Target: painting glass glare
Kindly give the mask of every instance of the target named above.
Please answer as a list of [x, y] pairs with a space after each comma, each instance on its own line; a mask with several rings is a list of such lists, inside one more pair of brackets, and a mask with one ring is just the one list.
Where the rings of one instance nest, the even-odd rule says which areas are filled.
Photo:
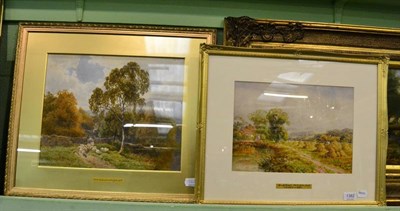
[[49, 54], [48, 58], [42, 119], [39, 165], [44, 166], [144, 170], [158, 170], [179, 171], [181, 167], [181, 145], [183, 87], [184, 75], [184, 59], [174, 58], [129, 57], [82, 55]]
[[294, 84], [235, 81], [234, 104], [232, 171], [282, 172], [291, 173], [329, 173], [348, 174], [352, 173], [353, 141], [353, 123], [354, 91], [352, 87], [347, 87]]

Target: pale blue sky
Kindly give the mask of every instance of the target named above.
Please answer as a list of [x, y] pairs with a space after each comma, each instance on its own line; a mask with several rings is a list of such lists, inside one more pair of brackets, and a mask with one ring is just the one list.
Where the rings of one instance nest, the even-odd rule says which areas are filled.
[[149, 72], [150, 76], [150, 90], [144, 97], [149, 101], [153, 101], [154, 108], [156, 112], [160, 112], [169, 117], [173, 117], [180, 120], [182, 116], [182, 102], [184, 79], [184, 59], [174, 58], [129, 57], [117, 56], [72, 55], [58, 54], [50, 54], [48, 57], [45, 91], [55, 93], [64, 89], [73, 92], [78, 102], [78, 106], [86, 110], [89, 110], [88, 100], [92, 94], [92, 90], [98, 87], [103, 87], [104, 80], [111, 70], [115, 68], [120, 68], [131, 61], [137, 62], [142, 68]]
[[[324, 132], [327, 130], [348, 128], [353, 129], [354, 88], [348, 87], [322, 86], [311, 85], [276, 83], [250, 82], [244, 82], [236, 81], [235, 84], [234, 110], [235, 116], [240, 116], [248, 121], [248, 114], [258, 109], [263, 109], [267, 111], [272, 108], [280, 108], [287, 112], [289, 116], [290, 125], [288, 127], [288, 132], [303, 132], [307, 131]], [[274, 93], [296, 95], [308, 96], [308, 99], [291, 98], [264, 96], [263, 92]]]

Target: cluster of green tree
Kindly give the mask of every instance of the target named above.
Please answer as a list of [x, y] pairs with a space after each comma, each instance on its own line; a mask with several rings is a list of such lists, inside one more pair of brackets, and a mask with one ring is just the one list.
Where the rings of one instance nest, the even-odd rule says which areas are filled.
[[152, 144], [158, 145], [167, 144], [169, 147], [176, 143], [176, 137], [177, 131], [180, 131], [180, 128], [176, 126], [176, 124], [174, 120], [170, 118], [160, 118], [155, 115], [154, 110], [150, 109], [147, 112], [143, 109], [139, 109], [139, 111], [135, 112], [132, 110], [125, 112], [125, 116], [124, 119], [126, 123], [154, 123], [158, 122], [167, 123], [171, 124], [174, 128], [170, 129], [166, 137], [161, 137], [158, 132], [157, 128], [135, 127], [128, 128], [124, 128], [122, 122], [117, 119], [113, 114], [114, 113], [109, 112], [104, 116], [99, 115], [95, 116], [96, 128], [96, 134], [98, 137], [107, 138], [111, 137], [115, 140], [121, 138], [122, 132], [124, 135], [124, 139], [128, 142], [145, 145]]
[[125, 131], [123, 127], [127, 123], [136, 122], [137, 118], [136, 112], [138, 106], [142, 106], [146, 103], [143, 95], [148, 92], [150, 83], [149, 78], [149, 73], [143, 69], [135, 62], [129, 62], [121, 68], [114, 68], [105, 79], [104, 85], [104, 91], [102, 88], [98, 87], [94, 89], [89, 100], [90, 109], [94, 114], [99, 124], [100, 135], [110, 135], [110, 133], [115, 133], [112, 135], [119, 135], [121, 138], [121, 143], [119, 153], [123, 151], [125, 140]]
[[[240, 140], [244, 140], [248, 139], [259, 140], [265, 141], [270, 140], [277, 142], [282, 140], [286, 141], [288, 138], [288, 134], [287, 130], [285, 126], [289, 125], [289, 119], [288, 114], [279, 108], [273, 108], [268, 111], [262, 110], [257, 110], [249, 115], [249, 119], [253, 122], [252, 125], [246, 122], [240, 117], [235, 118], [233, 126], [233, 139], [237, 141]], [[254, 127], [254, 130], [251, 128]], [[244, 132], [249, 131], [251, 132]]]
[[62, 90], [54, 94], [50, 92], [47, 92], [44, 97], [43, 109], [42, 122], [42, 135], [56, 135], [74, 137], [80, 137], [85, 136], [85, 132], [92, 129], [94, 124], [93, 120], [90, 115], [77, 105], [77, 101], [73, 93], [66, 90]]
[[[114, 68], [105, 79], [103, 86], [104, 88], [97, 87], [93, 91], [89, 101], [90, 108], [95, 117], [98, 134], [99, 137], [117, 137], [121, 139], [119, 153], [123, 152], [125, 143], [128, 139], [136, 144], [159, 143], [172, 147], [177, 145], [176, 140], [178, 129], [174, 120], [170, 118], [158, 117], [155, 114], [151, 104], [147, 106], [147, 110], [143, 108], [146, 103], [152, 103], [145, 101], [144, 95], [149, 91], [150, 81], [148, 72], [140, 67], [136, 62], [129, 62], [121, 68]], [[160, 139], [157, 128], [124, 128], [125, 123], [158, 123], [156, 122], [169, 123], [173, 126], [166, 136]]]

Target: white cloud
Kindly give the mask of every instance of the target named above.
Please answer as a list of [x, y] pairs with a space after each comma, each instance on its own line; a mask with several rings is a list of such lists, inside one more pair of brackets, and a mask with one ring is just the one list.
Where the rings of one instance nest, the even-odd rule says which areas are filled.
[[79, 63], [80, 56], [76, 55], [67, 55], [69, 56], [61, 55], [49, 55], [48, 59], [46, 81], [46, 92], [58, 93], [58, 91], [65, 90], [71, 91], [75, 96], [78, 102], [78, 106], [86, 110], [89, 110], [88, 100], [90, 96], [92, 91], [97, 85], [92, 82], [83, 83], [79, 80], [75, 71], [74, 71]]
[[[68, 90], [74, 94], [78, 102], [78, 106], [85, 110], [89, 110], [89, 105], [88, 100], [96, 87], [103, 87], [104, 80], [111, 70], [115, 68], [121, 68], [129, 62], [134, 61], [138, 63], [143, 69], [149, 71], [151, 83], [151, 90], [144, 96], [155, 101], [182, 101], [184, 73], [184, 59], [137, 57], [98, 56], [74, 55], [61, 55], [53, 54], [48, 56], [46, 83], [46, 92], [56, 93], [61, 90]], [[174, 115], [168, 113], [180, 120], [182, 113], [182, 108], [177, 108], [173, 105], [168, 104], [158, 105], [153, 105], [154, 109], [170, 107], [171, 109], [176, 110]]]

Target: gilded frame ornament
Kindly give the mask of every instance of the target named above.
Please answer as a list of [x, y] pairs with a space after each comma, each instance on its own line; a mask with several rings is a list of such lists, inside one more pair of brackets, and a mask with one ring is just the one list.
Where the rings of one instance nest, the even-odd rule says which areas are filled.
[[[395, 28], [389, 28], [351, 25], [309, 22], [260, 19], [255, 19], [247, 17], [227, 17], [225, 20], [224, 37], [224, 44], [230, 46], [239, 46], [257, 48], [282, 48], [319, 51], [321, 54], [328, 53], [338, 53], [350, 55], [365, 54], [381, 54], [389, 58], [389, 70], [398, 68], [400, 59], [400, 30]], [[400, 165], [390, 165], [386, 165], [387, 185], [387, 201], [388, 205], [395, 205], [400, 203], [399, 181], [400, 179]], [[264, 31], [259, 29], [267, 26], [272, 26], [286, 32], [285, 34], [279, 33], [275, 30]], [[296, 37], [298, 39], [286, 39], [285, 37]], [[389, 132], [394, 129], [389, 123]], [[240, 31], [240, 36], [234, 34]], [[262, 38], [264, 37], [271, 37], [267, 40]]]
[[[201, 91], [201, 109], [199, 121], [200, 154], [197, 190], [200, 203], [259, 204], [307, 204], [340, 205], [385, 205], [385, 163], [387, 139], [386, 92], [386, 83], [388, 60], [380, 55], [353, 55], [330, 53], [324, 54], [314, 51], [283, 48], [265, 49], [229, 47], [224, 46], [202, 45], [201, 58], [202, 62], [201, 73], [202, 86]], [[325, 173], [321, 174], [317, 172], [307, 173], [300, 173], [296, 171], [287, 171], [267, 170], [259, 172], [262, 165], [257, 161], [258, 169], [253, 169], [253, 164], [241, 170], [234, 169], [235, 158], [234, 117], [236, 113], [236, 98], [237, 82], [259, 83], [281, 85], [286, 83], [294, 87], [305, 85], [353, 87], [359, 91], [362, 86], [371, 88], [364, 96], [354, 94], [354, 115], [353, 173]], [[362, 106], [363, 98], [368, 96], [377, 89], [376, 100], [369, 113], [372, 132], [367, 138], [361, 138], [364, 120], [362, 115], [356, 113]], [[360, 79], [350, 85], [342, 79], [347, 76], [324, 77], [338, 69], [350, 73], [352, 69], [358, 74], [367, 73], [369, 82]], [[251, 142], [246, 140], [246, 146], [253, 143], [255, 150], [264, 149], [263, 144], [271, 145], [271, 136], [263, 142], [258, 139], [256, 135], [250, 135]], [[310, 72], [317, 81], [309, 80], [301, 81], [296, 78], [289, 82], [287, 76], [296, 73], [303, 76]], [[373, 159], [366, 163], [362, 155], [364, 145], [372, 145], [367, 154], [374, 154]], [[249, 134], [253, 126], [247, 124], [242, 131]], [[353, 197], [348, 198], [349, 189], [355, 189]], [[366, 171], [371, 163], [376, 162], [373, 169]], [[286, 148], [277, 142], [276, 148]], [[328, 63], [341, 66], [330, 67]], [[367, 190], [362, 188], [374, 184]], [[285, 93], [285, 97], [289, 97], [290, 93]], [[245, 163], [253, 158], [248, 157]], [[356, 182], [363, 185], [357, 187]], [[360, 142], [368, 139], [367, 143]], [[219, 97], [224, 94], [223, 100]], [[246, 95], [251, 95], [247, 90]], [[242, 152], [247, 153], [247, 148]], [[364, 195], [368, 191], [368, 197]], [[331, 182], [327, 183], [328, 177]], [[346, 65], [356, 65], [351, 67]]]
[[[199, 48], [200, 43], [216, 43], [216, 33], [215, 29], [153, 26], [51, 23], [33, 23], [20, 24], [9, 127], [5, 185], [5, 194], [13, 196], [28, 196], [85, 199], [172, 202], [193, 202], [195, 198], [194, 187], [189, 183], [195, 175], [194, 167], [196, 146], [196, 135], [197, 97], [197, 92]], [[44, 119], [44, 102], [48, 102], [45, 93], [46, 81], [48, 69], [52, 60], [55, 65], [63, 64], [54, 57], [70, 60], [71, 56], [82, 58], [101, 58], [113, 57], [112, 63], [120, 59], [137, 61], [152, 60], [146, 67], [154, 67], [156, 74], [163, 70], [168, 71], [170, 75], [174, 73], [169, 67], [179, 66], [180, 82], [168, 81], [164, 85], [162, 77], [156, 86], [174, 86], [164, 91], [169, 96], [162, 98], [165, 102], [158, 109], [163, 109], [174, 96], [173, 87], [179, 87], [181, 99], [177, 101], [186, 105], [180, 109], [181, 122], [172, 121], [168, 128], [176, 128], [174, 134], [179, 134], [180, 143], [176, 143], [178, 135], [170, 135], [174, 141], [174, 149], [179, 148], [179, 156], [171, 155], [180, 162], [178, 169], [161, 170], [157, 167], [152, 170], [142, 170], [138, 168], [124, 169], [118, 168], [114, 165], [102, 167], [82, 167], [57, 165], [49, 167], [43, 159], [42, 152]], [[88, 139], [91, 143], [80, 144], [74, 151], [73, 156], [87, 157], [91, 153], [111, 153], [112, 148], [103, 147], [96, 150], [81, 152], [83, 146], [96, 144], [98, 140]], [[94, 77], [94, 71], [86, 66], [95, 61], [89, 59], [83, 71], [89, 79]], [[63, 69], [70, 73], [77, 71], [71, 65]], [[129, 125], [126, 121], [119, 136], [124, 137], [124, 132]], [[152, 87], [151, 77], [158, 77], [147, 72], [147, 79]], [[62, 77], [51, 78], [55, 84], [61, 83]], [[168, 68], [160, 61], [173, 61]], [[167, 129], [169, 133], [163, 132], [163, 137], [167, 139], [172, 129]], [[158, 145], [142, 146], [146, 148], [157, 148]], [[101, 70], [100, 63], [96, 63], [96, 68]], [[152, 100], [152, 110], [157, 108]], [[148, 87], [148, 83], [140, 82]], [[158, 147], [159, 152], [164, 147]], [[177, 59], [179, 65], [174, 64]], [[125, 119], [126, 114], [122, 113]]]

